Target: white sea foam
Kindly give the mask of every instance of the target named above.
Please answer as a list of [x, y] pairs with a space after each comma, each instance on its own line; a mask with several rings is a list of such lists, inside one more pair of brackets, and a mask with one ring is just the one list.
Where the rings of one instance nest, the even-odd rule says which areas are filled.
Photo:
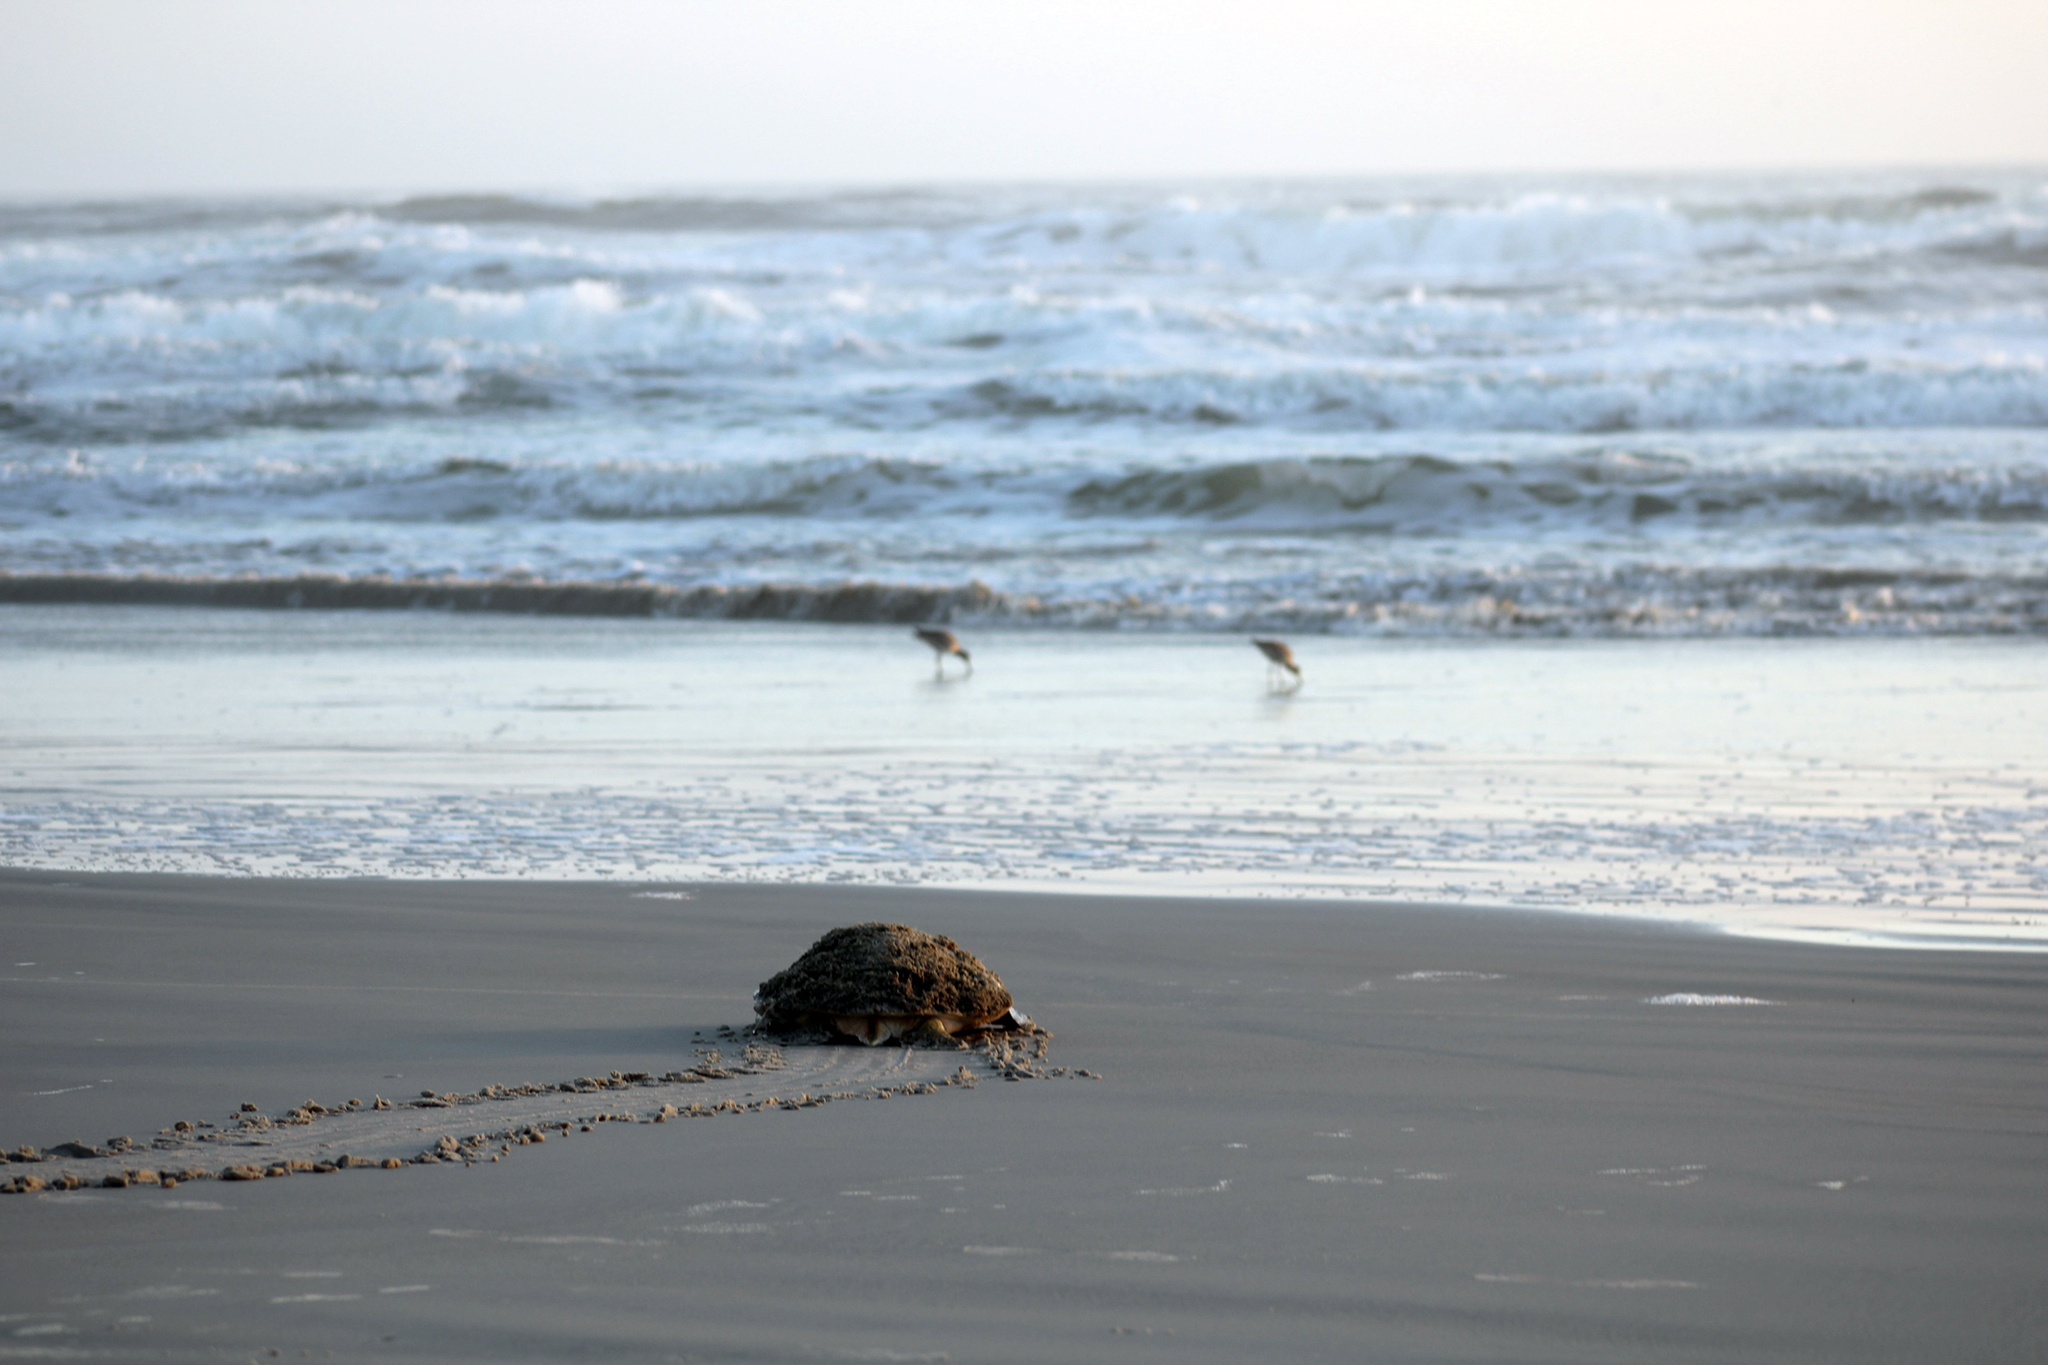
[[1398, 975], [1397, 980], [1430, 982], [1447, 981], [1488, 981], [1504, 979], [1500, 974], [1469, 970], [1420, 970]]
[[1781, 1002], [1729, 994], [1706, 994], [1691, 992], [1678, 992], [1647, 998], [1642, 1003], [1658, 1005], [1700, 1007], [1751, 1006], [1775, 1005]]

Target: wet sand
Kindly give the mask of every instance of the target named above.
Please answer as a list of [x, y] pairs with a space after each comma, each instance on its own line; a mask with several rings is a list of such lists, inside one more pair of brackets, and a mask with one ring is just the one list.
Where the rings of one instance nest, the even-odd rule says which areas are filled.
[[832, 925], [883, 917], [951, 935], [987, 961], [1053, 1037], [1047, 1078], [935, 1087], [874, 1102], [730, 1110], [697, 1121], [580, 1123], [499, 1160], [0, 1197], [0, 1355], [112, 1359], [348, 1359], [955, 1360], [2019, 1360], [2037, 1358], [2047, 1328], [2039, 1282], [2048, 1235], [2046, 957], [1868, 950], [1750, 940], [1625, 921], [1411, 906], [808, 887], [695, 886], [680, 900], [621, 884], [290, 881], [0, 872], [0, 1145], [87, 1143], [258, 1110], [686, 1069], [748, 1017], [750, 990]]

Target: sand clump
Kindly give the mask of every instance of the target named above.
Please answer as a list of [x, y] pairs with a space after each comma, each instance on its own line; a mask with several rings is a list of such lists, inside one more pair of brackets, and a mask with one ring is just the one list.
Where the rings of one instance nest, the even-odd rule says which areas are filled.
[[926, 933], [905, 925], [871, 922], [829, 930], [790, 966], [761, 984], [753, 1002], [762, 1027], [775, 1031], [826, 1029], [872, 1045], [898, 1037], [940, 1040], [989, 1028], [1029, 1024], [1013, 1010], [1012, 995], [992, 970], [949, 938]]

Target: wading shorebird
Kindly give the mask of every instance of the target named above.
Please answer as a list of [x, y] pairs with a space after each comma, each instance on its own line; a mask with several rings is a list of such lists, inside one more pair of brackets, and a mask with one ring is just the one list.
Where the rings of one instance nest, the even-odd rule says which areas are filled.
[[[1283, 688], [1290, 691], [1301, 686], [1302, 671], [1294, 659], [1291, 649], [1285, 642], [1275, 639], [1254, 638], [1251, 642], [1268, 660], [1268, 687]], [[1278, 671], [1283, 669], [1293, 676], [1293, 682], [1289, 684], [1280, 681]]]
[[950, 655], [958, 655], [966, 666], [966, 672], [962, 676], [971, 676], [973, 669], [970, 655], [951, 631], [934, 628], [915, 628], [915, 637], [933, 650], [935, 658], [935, 676], [942, 679], [944, 675], [944, 660]]

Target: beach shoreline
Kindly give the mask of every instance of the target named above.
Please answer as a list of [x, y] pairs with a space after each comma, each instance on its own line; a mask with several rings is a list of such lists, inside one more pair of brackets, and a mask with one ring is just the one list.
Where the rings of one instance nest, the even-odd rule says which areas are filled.
[[1259, 654], [1231, 635], [969, 630], [975, 676], [934, 679], [928, 651], [899, 626], [514, 616], [468, 613], [0, 605], [0, 687], [20, 701], [0, 726], [0, 864], [68, 872], [907, 885], [1501, 905], [1717, 924], [1732, 931], [1855, 944], [2035, 949], [2048, 946], [2048, 873], [2030, 853], [2048, 833], [2048, 791], [2036, 778], [2048, 708], [2037, 643], [2025, 640], [1450, 641], [1296, 637], [1304, 685], [1268, 691]]
[[421, 1359], [547, 1358], [600, 1347], [653, 1358], [1094, 1359], [1136, 1345], [1186, 1358], [1830, 1360], [2025, 1359], [2041, 1340], [2034, 1268], [2043, 1237], [2041, 958], [1778, 944], [1644, 923], [1420, 905], [704, 884], [645, 889], [611, 883], [270, 880], [0, 872], [8, 1147], [148, 1135], [173, 1123], [407, 1089], [446, 1091], [678, 1067], [707, 1033], [748, 1022], [751, 989], [831, 925], [885, 917], [954, 936], [989, 963], [1052, 1036], [1050, 1063], [1101, 1074], [683, 1123], [605, 1123], [496, 1162], [6, 1197], [6, 1313], [23, 1346], [193, 1360], [222, 1349]]
[[[2043, 1354], [2048, 1032], [2048, 378], [2040, 284], [2048, 186], [2026, 166], [1886, 170], [1191, 179], [600, 193], [224, 194], [0, 204], [0, 970], [0, 1365], [12, 1359], [1002, 1361], [2032, 1362]], [[753, 991], [832, 927], [878, 918], [953, 937], [989, 963], [1036, 1022], [965, 1051], [780, 1043], [748, 1031]]]

